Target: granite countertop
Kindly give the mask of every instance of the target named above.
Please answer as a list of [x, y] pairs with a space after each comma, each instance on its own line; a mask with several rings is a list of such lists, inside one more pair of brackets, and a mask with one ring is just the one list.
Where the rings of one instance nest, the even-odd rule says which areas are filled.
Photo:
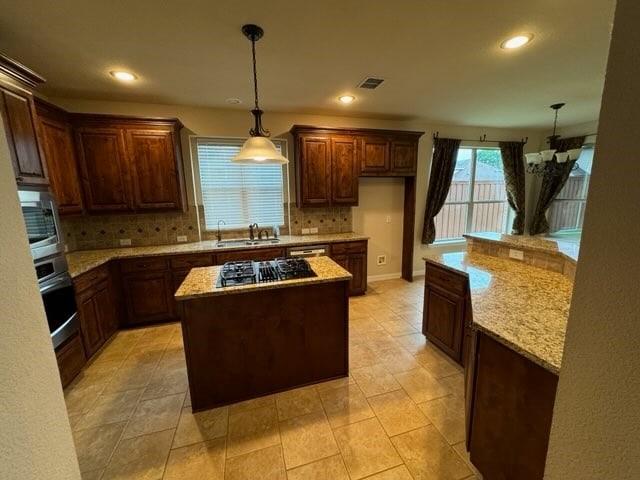
[[575, 262], [577, 261], [580, 247], [579, 243], [546, 237], [542, 237], [519, 235], [512, 235], [490, 232], [484, 232], [480, 233], [465, 234], [464, 237], [470, 240], [488, 241], [510, 247], [520, 248], [554, 254], [557, 254]]
[[424, 257], [424, 260], [443, 266], [458, 273], [462, 272], [468, 276], [469, 280], [473, 314], [473, 327], [484, 332], [553, 373], [558, 374], [561, 364], [568, 316], [573, 286], [562, 274], [505, 259], [477, 253], [456, 252]]
[[221, 266], [193, 268], [175, 294], [175, 298], [180, 301], [198, 298], [231, 294], [244, 293], [259, 290], [285, 288], [303, 285], [349, 280], [353, 277], [350, 273], [327, 256], [307, 258], [312, 270], [316, 273], [317, 277], [312, 277], [243, 285], [217, 288], [215, 286]]
[[213, 253], [221, 251], [282, 247], [332, 243], [348, 241], [366, 240], [370, 237], [355, 233], [341, 233], [337, 234], [309, 235], [300, 236], [286, 235], [280, 236], [280, 243], [266, 243], [258, 245], [234, 245], [218, 247], [215, 240], [167, 245], [131, 247], [93, 250], [78, 251], [66, 254], [70, 276], [74, 278], [113, 259], [120, 259], [178, 254], [201, 253]]

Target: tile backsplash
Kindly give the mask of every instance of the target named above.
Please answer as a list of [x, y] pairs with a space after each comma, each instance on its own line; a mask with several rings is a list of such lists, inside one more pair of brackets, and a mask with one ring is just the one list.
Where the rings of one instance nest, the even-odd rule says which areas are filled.
[[[88, 215], [73, 217], [63, 217], [61, 221], [68, 251], [120, 247], [120, 240], [130, 239], [132, 246], [160, 245], [178, 243], [177, 236], [187, 236], [187, 243], [201, 240], [212, 240], [216, 238], [216, 232], [206, 230], [203, 209], [199, 206], [199, 216], [194, 206], [190, 206], [188, 213], [169, 212], [138, 214]], [[318, 234], [352, 232], [352, 215], [350, 207], [300, 209], [292, 205], [290, 211], [290, 218], [285, 218], [285, 224], [290, 224], [290, 234], [301, 235], [303, 228], [318, 228]], [[243, 238], [248, 236], [248, 228], [238, 230], [226, 230], [222, 231], [224, 238]], [[288, 226], [280, 229], [282, 236], [289, 233]], [[284, 216], [288, 217], [287, 208]]]

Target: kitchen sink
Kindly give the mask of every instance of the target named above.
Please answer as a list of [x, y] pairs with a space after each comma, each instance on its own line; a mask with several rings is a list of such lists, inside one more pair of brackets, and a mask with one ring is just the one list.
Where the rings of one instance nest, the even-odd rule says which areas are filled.
[[248, 239], [237, 239], [223, 240], [216, 243], [216, 247], [228, 247], [247, 246], [251, 246], [269, 244], [275, 244], [280, 243], [280, 239], [256, 239], [252, 240]]

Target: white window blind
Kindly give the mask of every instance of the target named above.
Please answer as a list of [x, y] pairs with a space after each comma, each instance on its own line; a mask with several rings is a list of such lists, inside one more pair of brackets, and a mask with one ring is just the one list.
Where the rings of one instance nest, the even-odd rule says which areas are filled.
[[[284, 226], [283, 165], [237, 165], [231, 163], [231, 159], [241, 149], [244, 139], [197, 139], [197, 152], [206, 229], [211, 230], [217, 228], [218, 219], [226, 222], [225, 228], [244, 228], [254, 222], [266, 226]], [[283, 142], [274, 140], [277, 150], [282, 154]]]

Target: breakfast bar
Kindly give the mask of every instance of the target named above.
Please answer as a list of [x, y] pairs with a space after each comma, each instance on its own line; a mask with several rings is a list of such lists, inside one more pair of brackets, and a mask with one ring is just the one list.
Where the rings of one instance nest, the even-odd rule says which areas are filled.
[[192, 406], [194, 412], [348, 375], [348, 293], [351, 274], [328, 257], [317, 257], [306, 259], [316, 276], [230, 286], [217, 286], [222, 266], [193, 268], [175, 294], [181, 320]]

